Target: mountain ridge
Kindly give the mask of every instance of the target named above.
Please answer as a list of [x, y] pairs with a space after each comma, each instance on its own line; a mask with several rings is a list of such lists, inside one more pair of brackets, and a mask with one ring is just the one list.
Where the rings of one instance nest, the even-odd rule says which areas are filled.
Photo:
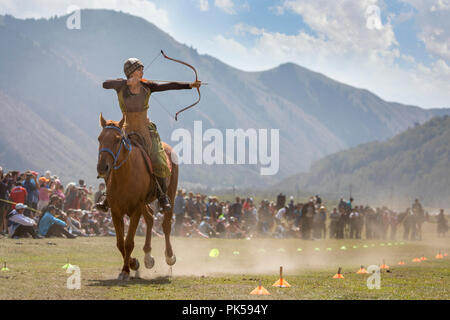
[[[234, 166], [230, 168], [223, 166], [193, 165], [180, 172], [182, 181], [207, 185], [264, 185], [308, 168], [312, 162], [328, 154], [369, 141], [387, 139], [411, 126], [416, 122], [423, 123], [438, 114], [450, 113], [449, 109], [425, 110], [418, 107], [386, 102], [366, 89], [358, 89], [336, 81], [322, 74], [291, 63], [287, 63], [265, 71], [249, 72], [234, 68], [209, 55], [199, 55], [195, 49], [179, 43], [174, 38], [142, 18], [109, 10], [82, 10], [82, 30], [68, 30], [65, 26], [66, 16], [50, 19], [31, 19], [21, 20], [6, 15], [0, 28], [0, 41], [10, 44], [0, 54], [0, 89], [12, 99], [23, 102], [60, 133], [75, 143], [89, 149], [88, 154], [96, 154], [96, 138], [99, 133], [98, 116], [101, 111], [106, 118], [119, 120], [121, 116], [115, 92], [102, 89], [101, 84], [105, 79], [122, 77], [122, 61], [131, 56], [140, 57], [147, 64], [144, 77], [193, 81], [193, 70], [161, 58], [148, 65], [162, 47], [168, 55], [188, 62], [196, 67], [200, 79], [211, 84], [201, 88], [202, 100], [196, 107], [182, 114], [176, 123], [172, 117], [179, 108], [188, 105], [197, 99], [195, 91], [156, 94], [150, 98], [149, 118], [157, 124], [161, 138], [170, 144], [171, 131], [178, 128], [188, 128], [192, 133], [193, 121], [202, 119], [204, 130], [213, 127], [223, 131], [228, 128], [255, 128], [280, 129], [280, 173], [272, 177], [256, 176], [254, 166]], [[95, 169], [96, 156], [91, 156], [88, 164], [83, 164]], [[59, 160], [55, 159], [48, 167], [58, 166]], [[84, 177], [86, 181], [95, 182], [94, 177]], [[2, 155], [0, 162], [8, 160]]]

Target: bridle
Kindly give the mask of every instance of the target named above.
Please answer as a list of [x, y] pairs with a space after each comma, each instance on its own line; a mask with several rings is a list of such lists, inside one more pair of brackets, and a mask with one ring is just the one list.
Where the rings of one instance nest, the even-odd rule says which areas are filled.
[[[132, 145], [130, 140], [123, 131], [119, 128], [115, 126], [105, 126], [104, 129], [113, 129], [117, 131], [121, 134], [121, 139], [119, 148], [116, 154], [111, 149], [107, 148], [103, 148], [99, 150], [99, 157], [102, 152], [106, 152], [111, 155], [114, 161], [113, 164], [113, 169], [116, 170], [118, 169], [127, 161], [132, 149]], [[124, 159], [119, 163], [117, 163], [123, 146], [127, 152], [128, 150], [128, 153], [125, 159]]]

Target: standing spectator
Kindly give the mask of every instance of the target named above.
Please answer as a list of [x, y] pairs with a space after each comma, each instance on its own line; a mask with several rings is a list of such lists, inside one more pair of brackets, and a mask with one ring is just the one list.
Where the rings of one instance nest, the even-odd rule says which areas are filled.
[[101, 182], [99, 185], [98, 191], [95, 193], [94, 198], [94, 203], [99, 203], [101, 199], [105, 192], [106, 186], [104, 182]]
[[413, 216], [409, 207], [403, 215], [402, 214], [402, 218], [401, 222], [403, 223], [404, 229], [403, 238], [404, 240], [408, 240], [410, 234], [411, 228], [412, 226], [413, 228], [414, 221]]
[[175, 235], [180, 235], [181, 228], [183, 223], [185, 212], [185, 201], [183, 191], [182, 189], [178, 189], [177, 195], [174, 202], [174, 207], [173, 212], [175, 216], [175, 225], [174, 227]]
[[337, 208], [334, 208], [331, 214], [330, 213], [330, 218], [329, 235], [330, 239], [337, 239], [338, 225], [340, 217], [339, 213], [337, 212]]
[[8, 215], [8, 229], [10, 237], [16, 239], [20, 237], [26, 237], [30, 234], [34, 239], [38, 239], [42, 238], [36, 233], [36, 221], [24, 215], [24, 212], [27, 206], [21, 203], [17, 203], [15, 207]]
[[187, 201], [186, 202], [186, 209], [188, 216], [192, 219], [196, 218], [195, 217], [195, 210], [193, 194], [192, 192], [189, 192]]
[[240, 197], [236, 197], [236, 202], [231, 205], [230, 210], [230, 217], [234, 217], [238, 220], [236, 221], [240, 221], [242, 217], [242, 205], [240, 199]]
[[9, 204], [1, 200], [7, 200], [8, 198], [8, 182], [10, 175], [8, 174], [4, 176], [2, 167], [0, 167], [0, 229], [0, 233], [5, 234], [7, 231], [7, 221], [6, 217]]
[[268, 233], [271, 228], [273, 222], [272, 221], [273, 219], [269, 209], [269, 201], [267, 200], [262, 200], [261, 203], [260, 207], [257, 212], [259, 225], [258, 229], [261, 233], [265, 234]]
[[389, 219], [390, 231], [390, 240], [395, 240], [396, 238], [397, 227], [398, 221], [398, 217], [396, 212], [392, 211], [390, 211]]
[[448, 231], [448, 229], [449, 229], [447, 220], [445, 217], [443, 208], [442, 210], [441, 208], [437, 218], [437, 231], [438, 237], [443, 236], [441, 237], [445, 237], [445, 235]]
[[349, 217], [350, 223], [350, 238], [353, 239], [353, 238], [360, 239], [359, 229], [360, 219], [360, 214], [357, 209], [358, 208], [354, 208], [351, 213]]
[[65, 202], [64, 206], [65, 210], [72, 209], [80, 209], [80, 189], [76, 187], [75, 183], [69, 183], [66, 189], [65, 198]]
[[35, 209], [37, 208], [37, 204], [39, 200], [39, 194], [38, 187], [39, 189], [39, 184], [37, 180], [36, 175], [31, 172], [32, 171], [27, 171], [25, 175], [25, 181], [23, 182], [23, 186], [26, 190], [28, 195], [27, 196], [26, 204], [31, 208]]
[[92, 200], [89, 199], [87, 194], [84, 190], [80, 190], [79, 193], [81, 194], [80, 205], [80, 209], [83, 210], [91, 211], [93, 203], [92, 204]]
[[[326, 239], [326, 220], [327, 210], [325, 206], [321, 205], [320, 209], [319, 210], [319, 229], [321, 234], [321, 238], [323, 235], [323, 239]], [[320, 199], [320, 203], [322, 203], [320, 198], [317, 194], [316, 198]]]
[[311, 233], [313, 226], [313, 219], [315, 215], [315, 208], [313, 200], [310, 200], [308, 203], [303, 206], [302, 211], [301, 232], [302, 230], [302, 239], [307, 240], [311, 239]]
[[217, 198], [214, 196], [212, 196], [208, 198], [208, 203], [206, 209], [206, 215], [211, 218], [214, 224], [215, 223], [217, 216], [217, 212], [218, 210], [216, 202]]
[[54, 184], [52, 185], [53, 189], [50, 189], [48, 185], [49, 181], [46, 177], [43, 177], [39, 178], [39, 201], [37, 205], [37, 210], [40, 211], [44, 208], [49, 204], [50, 195], [53, 193], [54, 189]]
[[[22, 203], [22, 204], [26, 202], [28, 194], [26, 189], [23, 187], [21, 182], [19, 181], [21, 180], [17, 180], [15, 184], [15, 187], [11, 190], [10, 195], [10, 200], [15, 203]], [[15, 205], [13, 203], [12, 208], [13, 209], [15, 209]]]

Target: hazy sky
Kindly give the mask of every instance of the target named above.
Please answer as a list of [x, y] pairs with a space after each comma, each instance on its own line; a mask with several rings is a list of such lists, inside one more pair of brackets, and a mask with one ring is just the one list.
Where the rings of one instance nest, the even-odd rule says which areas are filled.
[[284, 62], [293, 62], [353, 86], [367, 88], [387, 100], [417, 105], [424, 107], [450, 107], [450, 0], [239, 0], [0, 0], [0, 14], [7, 13], [19, 18], [44, 17], [66, 14], [69, 6], [74, 5], [84, 8], [105, 8], [124, 11], [145, 18], [170, 34], [178, 41], [196, 48], [199, 52], [211, 55], [234, 67], [249, 71], [270, 69]]

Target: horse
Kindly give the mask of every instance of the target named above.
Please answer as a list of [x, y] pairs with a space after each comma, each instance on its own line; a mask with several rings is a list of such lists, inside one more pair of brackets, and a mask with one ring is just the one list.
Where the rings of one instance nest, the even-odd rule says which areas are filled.
[[[98, 138], [99, 144], [99, 150], [97, 168], [98, 178], [104, 178], [107, 188], [107, 197], [116, 234], [117, 247], [123, 258], [123, 265], [122, 270], [118, 277], [119, 280], [129, 280], [130, 270], [139, 271], [139, 260], [131, 256], [134, 246], [134, 236], [142, 215], [147, 225], [145, 243], [143, 249], [145, 256], [144, 260], [146, 269], [151, 269], [155, 262], [151, 254], [151, 240], [154, 210], [148, 205], [156, 199], [157, 185], [154, 176], [150, 173], [144, 156], [141, 151], [124, 130], [124, 118], [119, 122], [104, 119], [101, 113], [99, 119], [102, 130]], [[166, 263], [170, 266], [175, 265], [176, 259], [170, 241], [171, 225], [173, 210], [165, 212], [162, 225], [165, 236], [165, 253]], [[178, 180], [178, 166], [173, 160], [171, 155], [172, 149], [168, 144], [161, 142], [171, 164], [172, 169], [168, 184], [168, 196], [173, 209]], [[130, 220], [128, 231], [124, 241], [124, 218], [125, 214], [129, 216]]]

